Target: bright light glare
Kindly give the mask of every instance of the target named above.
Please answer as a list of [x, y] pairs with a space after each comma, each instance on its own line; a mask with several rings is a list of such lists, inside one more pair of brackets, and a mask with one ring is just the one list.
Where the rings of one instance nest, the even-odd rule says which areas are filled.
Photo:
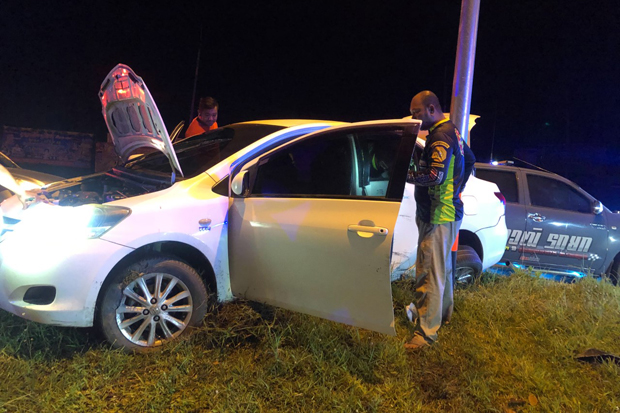
[[163, 142], [157, 139], [151, 139], [151, 143], [158, 149], [162, 151], [165, 151], [165, 147]]
[[568, 223], [556, 222], [551, 222], [550, 224], [557, 227], [568, 227], [569, 225]]
[[13, 177], [4, 166], [0, 165], [0, 186], [1, 186], [15, 193], [20, 195], [24, 195], [24, 192], [18, 183], [14, 179]]
[[80, 249], [79, 244], [83, 244], [86, 237], [87, 226], [93, 209], [78, 207], [79, 208], [61, 207], [44, 204], [37, 204], [25, 211], [21, 222], [15, 225], [13, 232], [7, 236], [3, 243], [3, 258], [6, 266], [25, 274], [33, 274], [54, 267], [67, 256]]
[[499, 165], [500, 164], [496, 161], [492, 161], [491, 164], [495, 166]]
[[17, 179], [16, 181], [23, 190], [24, 191], [28, 191], [36, 189], [39, 189], [41, 186], [29, 181], [21, 180], [22, 179]]
[[39, 272], [46, 269], [52, 268], [67, 257], [83, 249], [85, 240], [98, 237], [120, 221], [129, 214], [130, 209], [115, 207], [105, 207], [101, 205], [87, 205], [76, 207], [62, 207], [40, 203], [32, 206], [25, 210], [20, 222], [13, 227], [13, 232], [7, 235], [2, 244], [2, 258], [7, 266], [25, 274]]
[[87, 232], [87, 226], [93, 214], [94, 210], [91, 205], [76, 207], [60, 207], [41, 203], [33, 206], [25, 211], [22, 221], [16, 226], [13, 234], [28, 237], [63, 239], [68, 238], [79, 238], [84, 239]]
[[250, 223], [251, 227], [264, 228], [270, 228], [271, 226], [267, 224], [256, 221], [250, 221]]

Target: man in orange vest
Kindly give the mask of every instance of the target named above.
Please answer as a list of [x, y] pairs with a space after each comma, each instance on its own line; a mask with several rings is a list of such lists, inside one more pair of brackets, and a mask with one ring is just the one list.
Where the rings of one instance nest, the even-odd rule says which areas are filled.
[[192, 136], [199, 135], [211, 130], [218, 128], [217, 120], [219, 107], [218, 102], [210, 96], [201, 98], [199, 102], [198, 112], [198, 116], [193, 119], [186, 132], [184, 137], [188, 138]]

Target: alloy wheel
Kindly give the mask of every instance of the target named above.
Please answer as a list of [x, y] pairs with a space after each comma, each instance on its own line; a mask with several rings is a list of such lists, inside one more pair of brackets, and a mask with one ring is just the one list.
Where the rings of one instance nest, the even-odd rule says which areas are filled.
[[172, 275], [164, 273], [151, 273], [137, 278], [124, 288], [120, 304], [116, 310], [116, 322], [119, 329], [128, 340], [137, 345], [148, 347], [157, 346], [180, 335], [188, 327], [193, 311], [192, 295], [187, 286], [178, 278]]

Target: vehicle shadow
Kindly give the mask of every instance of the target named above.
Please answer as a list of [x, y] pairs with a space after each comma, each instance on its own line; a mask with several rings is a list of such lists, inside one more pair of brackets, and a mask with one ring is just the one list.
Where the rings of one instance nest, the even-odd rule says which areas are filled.
[[[47, 325], [24, 319], [10, 313], [0, 310], [0, 354], [25, 360], [42, 361], [50, 362], [69, 359], [93, 351], [119, 351], [106, 341], [96, 327], [81, 328]], [[239, 300], [224, 306], [215, 306], [210, 309], [201, 326], [193, 328], [193, 333], [160, 348], [161, 352], [185, 342], [205, 348], [228, 348], [243, 345], [257, 345], [268, 333], [270, 323], [274, 323], [276, 308], [246, 300]]]
[[13, 357], [30, 360], [57, 360], [71, 358], [77, 354], [82, 354], [92, 349], [106, 347], [104, 342], [94, 328], [80, 328], [62, 327], [46, 325], [23, 319], [7, 312], [0, 311], [0, 353]]

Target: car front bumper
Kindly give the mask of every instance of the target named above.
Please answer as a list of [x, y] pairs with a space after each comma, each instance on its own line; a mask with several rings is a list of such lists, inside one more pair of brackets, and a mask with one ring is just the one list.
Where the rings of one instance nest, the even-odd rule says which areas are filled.
[[[83, 327], [93, 326], [95, 305], [100, 288], [107, 275], [121, 258], [131, 252], [131, 248], [99, 239], [91, 239], [72, 242], [55, 242], [51, 240], [26, 244], [21, 240], [6, 239], [0, 245], [0, 308], [23, 318], [42, 323], [62, 326]], [[33, 287], [44, 288], [55, 293], [48, 304], [32, 304], [32, 294], [26, 295]]]

